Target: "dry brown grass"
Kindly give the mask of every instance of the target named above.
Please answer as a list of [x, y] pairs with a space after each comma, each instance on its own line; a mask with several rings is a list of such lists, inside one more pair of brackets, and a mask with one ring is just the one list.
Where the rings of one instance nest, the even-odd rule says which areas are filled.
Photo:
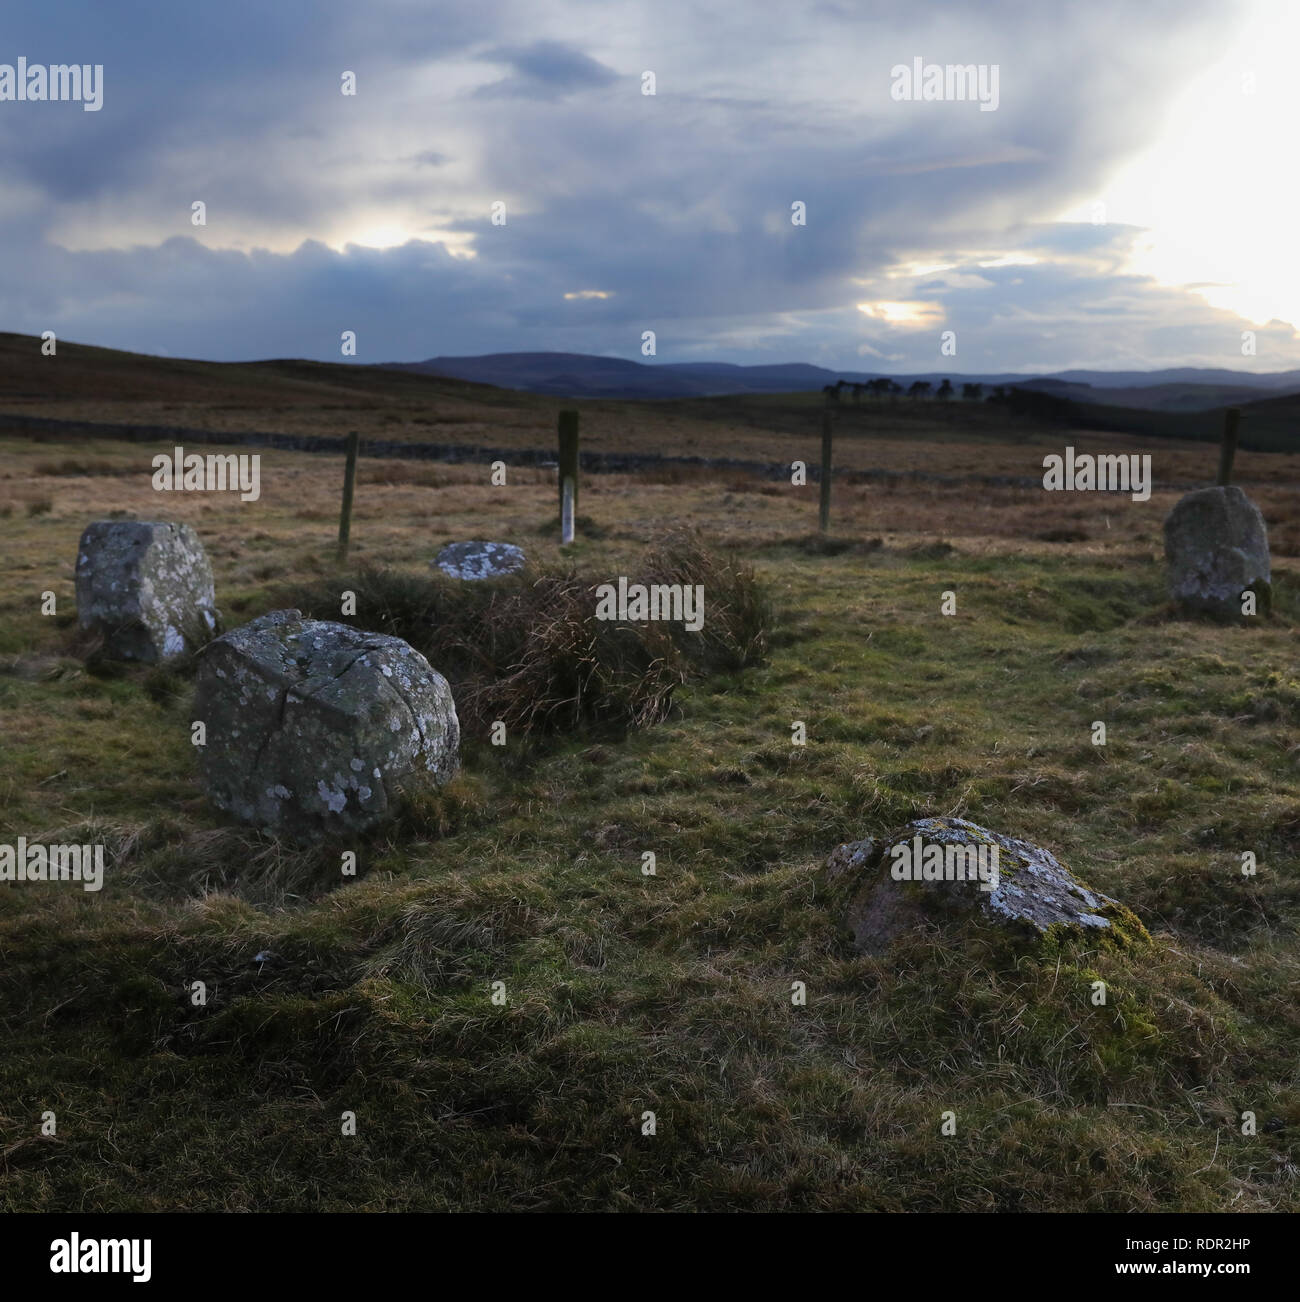
[[[166, 448], [109, 441], [34, 444], [6, 437], [0, 481], [0, 518], [29, 517], [37, 527], [13, 531], [0, 553], [0, 588], [10, 602], [34, 600], [43, 590], [54, 590], [61, 610], [72, 608], [74, 549], [87, 523], [118, 513], [141, 519], [167, 518], [192, 524], [203, 539], [214, 564], [219, 590], [327, 572], [332, 567], [342, 476], [341, 457], [262, 450], [262, 499], [242, 504], [234, 494], [156, 493], [151, 484], [151, 457]], [[966, 553], [1158, 557], [1162, 548], [1161, 523], [1179, 494], [1160, 490], [1145, 504], [1121, 495], [1046, 495], [1037, 490], [966, 482], [943, 484], [907, 479], [836, 484], [832, 520], [834, 534], [851, 542], [880, 538], [890, 547], [943, 538]], [[444, 542], [485, 536], [518, 544], [538, 563], [560, 560], [552, 471], [512, 466], [506, 487], [492, 486], [488, 465], [363, 460], [352, 522], [353, 558], [359, 564], [426, 567]], [[726, 546], [752, 550], [803, 537], [816, 527], [818, 489], [729, 472], [687, 470], [682, 473], [584, 475], [580, 506], [612, 562], [630, 564], [655, 535], [681, 524], [697, 526]], [[1300, 458], [1242, 454], [1240, 479], [1267, 518], [1273, 554], [1280, 564], [1300, 554]], [[1026, 473], [1034, 456], [1041, 472], [1042, 451], [1011, 444], [972, 450], [945, 443], [942, 454], [946, 474], [971, 466]], [[1157, 476], [1169, 456], [1170, 475], [1192, 475], [1207, 450], [1158, 449]], [[933, 464], [940, 453], [911, 446], [904, 459]], [[95, 468], [94, 473], [70, 474], [72, 462]]]
[[[659, 540], [628, 577], [629, 582], [703, 588], [708, 617], [695, 632], [667, 622], [628, 623], [597, 618], [597, 586], [618, 581], [616, 573], [530, 568], [488, 583], [465, 583], [442, 575], [373, 569], [292, 586], [274, 595], [274, 604], [323, 618], [342, 618], [363, 628], [400, 637], [418, 649], [451, 680], [463, 729], [486, 736], [498, 720], [515, 736], [595, 725], [620, 731], [650, 726], [665, 718], [677, 690], [691, 678], [712, 671], [736, 671], [757, 663], [767, 648], [774, 615], [749, 566], [709, 549], [693, 531], [678, 531]], [[355, 616], [338, 616], [340, 591], [353, 591], [357, 600]]]

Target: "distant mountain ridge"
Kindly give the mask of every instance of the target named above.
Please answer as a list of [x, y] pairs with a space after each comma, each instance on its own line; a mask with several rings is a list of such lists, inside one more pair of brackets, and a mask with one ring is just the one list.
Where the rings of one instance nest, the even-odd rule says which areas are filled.
[[[302, 439], [338, 436], [361, 424], [362, 438], [379, 445], [389, 438], [389, 426], [494, 425], [505, 409], [518, 413], [508, 424], [533, 427], [551, 454], [555, 409], [574, 400], [551, 393], [530, 393], [448, 375], [441, 362], [391, 368], [378, 365], [293, 359], [223, 362], [150, 356], [61, 340], [58, 366], [32, 365], [43, 343], [33, 336], [0, 332], [0, 425], [21, 430], [23, 421], [43, 420], [78, 437], [95, 437], [96, 425], [106, 437], [172, 437], [190, 426], [229, 438]], [[1188, 374], [1222, 381], [1225, 372], [1180, 369], [1146, 373], [1071, 372], [1073, 379], [1005, 373], [980, 377], [979, 382], [1009, 385], [996, 404], [955, 399], [949, 403], [841, 399], [845, 429], [863, 430], [951, 424], [956, 429], [1031, 428], [1119, 433], [1139, 437], [1217, 442], [1223, 434], [1225, 405], [1241, 407], [1240, 447], [1247, 450], [1300, 453], [1300, 383], [1291, 388], [1293, 373], [1228, 377], [1242, 384], [1178, 382]], [[695, 388], [701, 374], [710, 385], [739, 371], [751, 389], [707, 401], [688, 398], [678, 410], [688, 419], [719, 419], [733, 426], [792, 431], [815, 427], [821, 382], [834, 374], [824, 368], [802, 365], [746, 368], [695, 363], [663, 370], [614, 358], [597, 358], [606, 390], [623, 382], [629, 369], [639, 383], [667, 382], [655, 397], [680, 385], [680, 369]], [[530, 354], [531, 380], [541, 384], [584, 383], [591, 375], [580, 355]], [[469, 361], [488, 364], [498, 378], [518, 379], [518, 354]], [[1089, 385], [1078, 377], [1147, 382], [1129, 389]], [[267, 430], [249, 430], [240, 412], [267, 412]], [[471, 444], [437, 443], [453, 460]], [[315, 411], [305, 435], [296, 414]], [[970, 378], [952, 371], [956, 392]], [[784, 392], [762, 392], [762, 384], [777, 384]], [[485, 433], [483, 446], [501, 447]], [[726, 439], [713, 451], [728, 455]], [[914, 377], [897, 374], [900, 385]]]
[[1076, 401], [1098, 402], [1165, 411], [1198, 411], [1300, 389], [1300, 369], [1270, 373], [1251, 373], [1222, 368], [1177, 367], [1148, 372], [1073, 370], [1044, 374], [1006, 372], [973, 374], [939, 370], [917, 374], [882, 371], [837, 371], [806, 363], [745, 365], [717, 362], [651, 364], [598, 355], [539, 352], [432, 358], [422, 362], [385, 364], [385, 369], [410, 371], [560, 397], [627, 399], [667, 399], [818, 390], [841, 380], [862, 384], [885, 375], [907, 386], [918, 379], [936, 385], [946, 377], [959, 389], [963, 383], [1041, 388]]

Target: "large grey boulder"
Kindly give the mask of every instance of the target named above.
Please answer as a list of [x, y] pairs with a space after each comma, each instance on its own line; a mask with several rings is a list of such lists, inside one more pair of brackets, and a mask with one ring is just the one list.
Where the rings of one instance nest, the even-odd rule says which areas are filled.
[[459, 768], [459, 725], [450, 686], [422, 655], [401, 639], [303, 618], [297, 609], [269, 613], [209, 644], [201, 657], [197, 679], [194, 718], [205, 723], [206, 744], [199, 749], [201, 777], [212, 801], [246, 823], [309, 837], [358, 831], [383, 820], [397, 791], [444, 784]]
[[194, 652], [213, 635], [219, 625], [211, 566], [197, 534], [188, 525], [162, 522], [100, 521], [87, 526], [80, 539], [75, 574], [79, 627], [102, 634], [105, 654], [113, 658], [158, 663]]
[[468, 541], [448, 544], [440, 550], [435, 563], [442, 571], [452, 577], [472, 581], [495, 578], [513, 573], [525, 566], [526, 558], [522, 549], [512, 544], [488, 541]]
[[883, 843], [870, 839], [837, 846], [826, 863], [825, 880], [844, 906], [844, 921], [859, 951], [881, 954], [895, 938], [929, 920], [950, 921], [979, 912], [1028, 936], [1041, 935], [1055, 927], [1102, 934], [1146, 935], [1138, 920], [1118, 902], [1085, 886], [1048, 850], [959, 818], [943, 817], [915, 820]]
[[1203, 488], [1181, 497], [1163, 524], [1171, 597], [1185, 612], [1210, 614], [1221, 618], [1240, 619], [1243, 613], [1242, 593], [1249, 589], [1255, 593], [1256, 612], [1266, 614], [1271, 606], [1271, 570], [1267, 533], [1262, 514], [1239, 487], [1234, 485]]

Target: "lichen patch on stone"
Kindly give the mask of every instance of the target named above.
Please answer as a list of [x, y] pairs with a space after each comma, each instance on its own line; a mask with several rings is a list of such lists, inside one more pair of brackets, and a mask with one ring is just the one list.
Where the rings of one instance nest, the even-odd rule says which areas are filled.
[[[957, 817], [918, 819], [881, 843], [871, 839], [844, 844], [833, 850], [825, 866], [825, 882], [839, 900], [846, 901], [845, 924], [862, 952], [881, 953], [897, 937], [929, 920], [954, 919], [977, 912], [1029, 934], [1044, 935], [1058, 927], [1111, 933], [1122, 918], [1127, 932], [1146, 936], [1141, 926], [1121, 904], [1081, 883], [1049, 850]], [[993, 880], [897, 880], [893, 874], [895, 846], [913, 846], [920, 845], [985, 849], [986, 863], [997, 848], [997, 872]]]
[[[217, 639], [203, 652], [196, 690], [195, 715], [207, 723], [207, 744], [199, 753], [203, 780], [213, 802], [249, 822], [311, 835], [365, 828], [387, 815], [395, 787], [414, 775], [441, 786], [459, 766], [459, 726], [449, 684], [421, 656], [401, 640], [332, 623], [304, 620], [298, 611], [276, 611]], [[364, 771], [373, 775], [363, 787], [356, 776]]]

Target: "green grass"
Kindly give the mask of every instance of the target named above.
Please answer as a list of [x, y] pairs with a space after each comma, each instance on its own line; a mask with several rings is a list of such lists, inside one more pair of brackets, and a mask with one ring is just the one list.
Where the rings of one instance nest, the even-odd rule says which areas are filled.
[[[1238, 630], [1168, 619], [1155, 564], [850, 549], [830, 556], [774, 544], [754, 561], [780, 615], [764, 664], [686, 683], [662, 724], [616, 740], [580, 731], [505, 749], [468, 735], [463, 776], [435, 800], [360, 843], [362, 876], [343, 880], [330, 857], [229, 826], [202, 800], [189, 747], [185, 677], [135, 669], [99, 677], [65, 654], [70, 631], [21, 614], [5, 635], [0, 680], [2, 840], [87, 829], [116, 851], [103, 894], [29, 885], [0, 891], [0, 1204], [8, 1209], [662, 1208], [1295, 1210], [1300, 1093], [1296, 1067], [1300, 689], [1291, 586], [1279, 582], [1276, 620]], [[1142, 917], [1155, 943], [1120, 948], [1068, 937], [1021, 943], [982, 923], [910, 937], [881, 959], [852, 954], [819, 871], [832, 846], [933, 814], [957, 814], [1041, 844]], [[37, 1137], [44, 1109], [57, 1112], [57, 1138]], [[208, 1005], [193, 1007], [185, 985], [206, 981]], [[1238, 870], [1245, 849], [1260, 856], [1255, 879]], [[358, 1136], [339, 1134], [344, 1110], [357, 1113]], [[1091, 745], [1092, 721], [1107, 722], [1107, 746]], [[957, 615], [939, 614], [943, 591], [957, 592]], [[1089, 1000], [1097, 979], [1109, 985], [1105, 1008]], [[808, 745], [791, 745], [793, 721], [807, 724]], [[1239, 1133], [1245, 1110], [1257, 1114], [1258, 1135]], [[792, 982], [806, 983], [807, 1006], [791, 1004]], [[956, 1136], [939, 1133], [946, 1110], [957, 1113]]]

